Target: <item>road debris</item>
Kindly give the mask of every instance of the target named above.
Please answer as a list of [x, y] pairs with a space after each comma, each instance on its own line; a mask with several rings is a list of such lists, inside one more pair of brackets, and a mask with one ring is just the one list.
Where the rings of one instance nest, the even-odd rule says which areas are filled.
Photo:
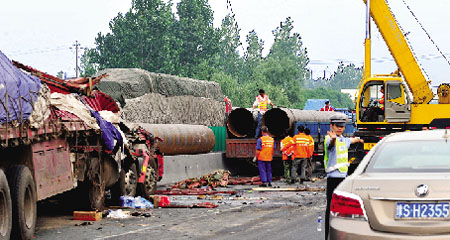
[[254, 191], [263, 191], [278, 192], [295, 191], [293, 192], [307, 191], [312, 192], [325, 191], [325, 188], [309, 187], [298, 187], [300, 188], [292, 187], [276, 188], [264, 187], [258, 187], [251, 189]]
[[198, 178], [192, 178], [181, 181], [173, 185], [172, 188], [183, 189], [191, 189], [198, 188], [204, 186], [210, 186], [213, 188], [215, 188], [219, 186], [224, 187], [226, 187], [228, 183], [229, 179], [230, 172], [227, 170], [217, 170], [209, 174], [203, 175], [202, 177]]
[[109, 210], [108, 218], [119, 219], [129, 218], [131, 216], [129, 211], [123, 211], [122, 209], [118, 209], [116, 210]]
[[94, 211], [74, 211], [73, 214], [73, 220], [93, 221], [97, 221], [102, 219], [102, 212]]
[[121, 196], [120, 198], [122, 207], [132, 208], [145, 209], [149, 208], [153, 208], [154, 206], [151, 202], [144, 198], [140, 196], [135, 197], [127, 196]]
[[235, 195], [237, 191], [218, 191], [207, 188], [202, 188], [200, 189], [175, 189], [157, 190], [156, 193], [158, 195], [207, 195], [224, 194]]

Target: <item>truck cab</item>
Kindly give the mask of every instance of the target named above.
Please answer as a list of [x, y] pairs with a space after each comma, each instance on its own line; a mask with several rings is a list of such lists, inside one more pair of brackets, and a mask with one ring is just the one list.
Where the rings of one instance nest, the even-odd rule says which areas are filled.
[[359, 90], [359, 93], [357, 101], [357, 124], [368, 124], [372, 123], [377, 125], [385, 123], [402, 123], [409, 122], [411, 118], [411, 101], [407, 91], [407, 87], [404, 83], [402, 78], [394, 74], [388, 75], [376, 75], [373, 77], [367, 79]]

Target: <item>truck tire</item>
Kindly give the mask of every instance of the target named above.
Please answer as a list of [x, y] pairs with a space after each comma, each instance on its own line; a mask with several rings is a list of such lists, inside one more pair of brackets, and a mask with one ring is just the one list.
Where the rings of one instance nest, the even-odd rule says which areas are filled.
[[124, 171], [126, 169], [123, 169], [123, 174], [121, 174], [121, 176], [123, 184], [120, 185], [122, 195], [133, 196], [133, 198], [136, 194], [137, 190], [138, 177], [137, 173], [136, 164], [132, 163], [128, 169], [129, 170]]
[[120, 197], [123, 196], [136, 196], [138, 185], [138, 179], [136, 165], [135, 163], [132, 163], [128, 169], [123, 168], [120, 173], [120, 176], [117, 182], [111, 189], [111, 194], [113, 204], [120, 204]]
[[37, 209], [36, 198], [37, 200], [35, 183], [31, 173], [27, 166], [20, 165], [16, 165], [8, 168], [8, 181], [10, 189], [12, 204], [12, 217], [13, 221], [12, 230], [12, 239], [32, 239], [35, 230], [37, 213]]
[[12, 208], [10, 190], [6, 176], [3, 171], [4, 170], [0, 169], [0, 238], [1, 240], [5, 240], [10, 239], [10, 237], [12, 226]]
[[158, 178], [157, 170], [156, 166], [156, 162], [154, 158], [151, 158], [148, 164], [144, 182], [139, 184], [140, 192], [143, 197], [147, 199], [150, 199], [151, 195], [154, 195], [156, 191]]

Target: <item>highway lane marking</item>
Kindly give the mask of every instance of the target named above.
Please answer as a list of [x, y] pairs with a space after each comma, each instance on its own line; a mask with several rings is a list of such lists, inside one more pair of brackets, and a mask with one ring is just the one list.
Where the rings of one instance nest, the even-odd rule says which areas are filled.
[[[138, 229], [136, 230], [132, 230], [127, 232], [123, 232], [119, 234], [109, 235], [111, 236], [98, 237], [93, 240], [100, 240], [113, 238], [136, 233], [152, 229], [152, 228], [161, 227], [166, 224], [158, 224], [160, 225], [155, 225], [143, 228]], [[231, 208], [230, 208], [219, 211], [219, 213], [226, 212], [228, 212], [242, 208], [244, 206], [239, 206]], [[198, 217], [194, 217], [191, 219], [194, 219], [203, 217], [204, 216], [200, 216]]]
[[95, 238], [95, 240], [99, 240], [112, 238], [122, 236], [124, 235], [136, 233], [151, 229], [151, 228], [160, 227], [165, 224], [161, 224], [158, 226], [153, 226], [142, 228], [139, 229], [126, 232], [121, 232], [123, 233], [108, 236], [100, 237]]

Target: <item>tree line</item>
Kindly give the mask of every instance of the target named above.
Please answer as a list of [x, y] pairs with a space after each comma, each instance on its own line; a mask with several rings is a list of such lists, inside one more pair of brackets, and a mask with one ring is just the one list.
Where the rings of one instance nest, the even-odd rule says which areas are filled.
[[294, 23], [289, 16], [272, 30], [274, 41], [267, 56], [263, 56], [264, 42], [253, 29], [246, 36], [247, 47], [241, 55], [238, 50], [242, 48], [240, 40], [240, 30], [233, 14], [229, 14], [221, 21], [221, 26], [216, 29], [213, 25], [213, 12], [207, 0], [182, 0], [176, 5], [177, 13], [172, 12], [173, 1], [153, 0], [132, 0], [132, 7], [125, 13], [120, 13], [109, 22], [110, 33], [98, 33], [95, 42], [96, 47], [85, 51], [81, 60], [82, 75], [93, 75], [99, 70], [107, 68], [141, 68], [149, 71], [218, 82], [221, 86], [223, 93], [231, 99], [234, 106], [251, 107], [259, 88], [263, 88], [277, 106], [302, 109], [308, 98], [329, 98], [335, 107], [346, 107], [353, 108], [353, 104], [348, 95], [340, 93], [340, 88], [355, 88], [362, 76], [362, 69], [351, 65], [345, 66], [341, 63], [335, 73], [328, 79], [312, 79], [308, 67], [309, 62], [308, 53], [299, 33], [293, 32]]

